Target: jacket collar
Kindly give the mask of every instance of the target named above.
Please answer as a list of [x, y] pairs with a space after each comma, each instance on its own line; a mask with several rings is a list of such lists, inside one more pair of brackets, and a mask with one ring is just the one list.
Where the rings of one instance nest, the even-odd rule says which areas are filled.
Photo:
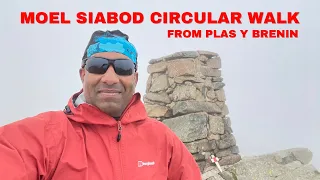
[[[80, 94], [84, 91], [81, 89], [80, 91], [71, 96], [66, 107], [64, 111], [68, 118], [74, 121], [81, 123], [89, 124], [106, 125], [113, 126], [117, 125], [117, 121], [112, 117], [91, 104], [85, 103], [78, 104], [76, 107], [75, 102]], [[138, 121], [145, 120], [147, 117], [147, 113], [144, 105], [141, 100], [141, 93], [135, 93], [132, 98], [124, 112], [120, 118], [121, 124], [127, 124], [132, 123]]]

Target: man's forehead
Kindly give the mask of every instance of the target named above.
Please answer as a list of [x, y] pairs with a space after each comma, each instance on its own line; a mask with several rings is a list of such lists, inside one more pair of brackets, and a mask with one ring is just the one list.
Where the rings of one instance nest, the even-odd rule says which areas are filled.
[[109, 59], [120, 59], [118, 58], [124, 59], [128, 59], [129, 61], [129, 57], [127, 57], [127, 56], [120, 53], [114, 52], [99, 52], [101, 53], [96, 53], [92, 56], [97, 57], [101, 57]]

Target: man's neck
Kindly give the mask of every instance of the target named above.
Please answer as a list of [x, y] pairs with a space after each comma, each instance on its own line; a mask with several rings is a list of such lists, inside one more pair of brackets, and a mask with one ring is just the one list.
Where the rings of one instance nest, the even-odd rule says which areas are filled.
[[[76, 107], [77, 107], [81, 104], [86, 103], [85, 97], [83, 93], [83, 91], [76, 99], [74, 104], [75, 106]], [[112, 117], [116, 120], [119, 120], [121, 118], [119, 117]]]
[[75, 106], [76, 107], [77, 107], [81, 104], [86, 103], [85, 97], [83, 93], [83, 91], [76, 99], [74, 104]]

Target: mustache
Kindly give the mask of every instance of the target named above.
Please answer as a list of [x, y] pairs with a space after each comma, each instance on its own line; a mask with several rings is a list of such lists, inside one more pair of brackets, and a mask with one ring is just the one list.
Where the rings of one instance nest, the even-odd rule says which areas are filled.
[[114, 91], [123, 92], [125, 88], [120, 84], [106, 85], [108, 84], [100, 84], [102, 85], [98, 85], [96, 88], [98, 92], [101, 91], [111, 90]]

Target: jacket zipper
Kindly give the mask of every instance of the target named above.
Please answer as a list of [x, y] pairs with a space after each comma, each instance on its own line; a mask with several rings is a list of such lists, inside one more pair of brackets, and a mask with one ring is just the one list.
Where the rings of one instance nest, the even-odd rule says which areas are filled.
[[121, 121], [119, 120], [117, 120], [118, 130], [117, 140], [118, 146], [118, 150], [120, 162], [120, 175], [122, 180], [123, 178], [123, 164], [122, 159], [121, 146], [121, 142], [120, 142], [122, 134], [121, 135], [122, 128]]
[[121, 133], [122, 129], [121, 122], [120, 120], [117, 120], [118, 130], [117, 141], [118, 143], [121, 139]]
[[125, 109], [119, 119], [117, 119], [117, 123], [118, 127], [117, 125], [118, 129], [117, 142], [120, 142], [122, 136], [121, 131], [122, 133], [122, 129], [121, 120], [128, 109], [133, 103], [135, 101], [131, 101]]
[[131, 101], [123, 112], [120, 118], [118, 119], [117, 120], [117, 130], [118, 128], [117, 140], [116, 138], [118, 145], [118, 150], [120, 162], [120, 166], [121, 178], [123, 180], [123, 166], [121, 150], [121, 141], [120, 143], [122, 136], [122, 127], [121, 120], [128, 109], [133, 103], [135, 101]]

